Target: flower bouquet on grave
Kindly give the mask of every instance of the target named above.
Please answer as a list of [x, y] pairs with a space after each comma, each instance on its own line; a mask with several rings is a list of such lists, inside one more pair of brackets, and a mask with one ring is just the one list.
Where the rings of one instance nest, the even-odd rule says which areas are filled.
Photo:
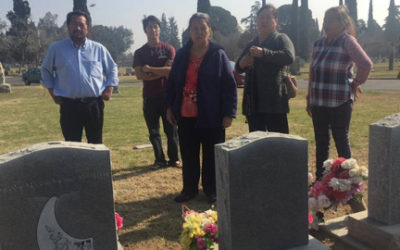
[[183, 226], [183, 230], [180, 237], [180, 241], [184, 248], [192, 250], [197, 249], [205, 250], [209, 250], [213, 249], [218, 246], [218, 233], [217, 216], [217, 212], [211, 209], [201, 213], [195, 211], [190, 209], [184, 205], [182, 205], [182, 217], [184, 220]]
[[312, 228], [318, 230], [318, 221], [323, 221], [323, 214], [320, 210], [332, 208], [336, 210], [339, 204], [348, 204], [350, 200], [356, 200], [362, 203], [362, 193], [365, 188], [363, 181], [368, 178], [368, 170], [364, 167], [360, 167], [355, 159], [339, 158], [335, 160], [330, 159], [325, 161], [323, 165], [324, 170], [322, 179], [315, 182], [310, 190], [311, 196], [308, 201], [309, 210], [312, 218], [309, 218], [310, 223]]

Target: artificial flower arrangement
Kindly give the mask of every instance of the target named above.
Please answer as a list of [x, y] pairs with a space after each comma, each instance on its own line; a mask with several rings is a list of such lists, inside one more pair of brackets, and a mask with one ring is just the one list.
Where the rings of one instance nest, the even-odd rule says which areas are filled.
[[362, 193], [365, 188], [363, 181], [368, 178], [368, 170], [364, 167], [360, 167], [355, 159], [351, 158], [349, 159], [339, 158], [335, 160], [330, 159], [325, 161], [323, 165], [324, 170], [322, 179], [315, 182], [311, 189], [311, 196], [308, 201], [309, 209], [311, 213], [309, 220], [312, 228], [318, 229], [318, 221], [323, 220], [323, 215], [320, 211], [324, 209], [334, 208], [336, 211], [338, 204], [347, 204], [351, 199], [362, 200]]
[[218, 244], [218, 236], [217, 213], [215, 210], [211, 209], [201, 213], [195, 211], [190, 209], [183, 205], [182, 208], [182, 216], [184, 220], [183, 226], [183, 230], [180, 237], [180, 241], [185, 249], [193, 249], [210, 250], [215, 248]]

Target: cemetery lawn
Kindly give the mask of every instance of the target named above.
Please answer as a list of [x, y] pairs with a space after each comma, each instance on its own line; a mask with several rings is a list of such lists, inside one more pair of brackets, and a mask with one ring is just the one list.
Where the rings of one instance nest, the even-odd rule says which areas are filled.
[[[106, 102], [104, 130], [104, 144], [111, 150], [112, 172], [114, 183], [115, 209], [124, 219], [124, 227], [119, 233], [120, 240], [126, 249], [181, 249], [179, 242], [182, 222], [180, 205], [171, 200], [180, 192], [182, 186], [181, 169], [171, 167], [157, 170], [153, 170], [148, 167], [154, 162], [152, 147], [133, 151], [132, 146], [148, 143], [148, 134], [142, 113], [141, 86], [121, 86], [119, 94], [114, 95], [110, 102]], [[59, 125], [59, 113], [58, 106], [53, 103], [46, 90], [38, 86], [12, 86], [12, 94], [0, 94], [0, 154], [11, 152], [41, 142], [63, 140]], [[365, 91], [355, 105], [351, 124], [350, 135], [353, 156], [361, 165], [368, 166], [368, 142], [369, 124], [375, 122], [388, 115], [400, 112], [400, 91]], [[315, 173], [315, 165], [314, 140], [312, 123], [305, 111], [305, 91], [300, 91], [299, 96], [290, 101], [291, 105], [291, 112], [288, 116], [291, 134], [297, 134], [309, 140], [309, 170]], [[239, 103], [238, 117], [234, 121], [232, 127], [227, 130], [227, 140], [247, 133], [248, 129], [245, 119], [241, 113], [241, 103]], [[199, 196], [187, 204], [190, 208], [201, 211], [208, 209], [207, 199], [201, 191]], [[327, 218], [337, 217], [349, 212], [349, 208], [345, 207], [339, 209], [337, 213], [331, 212], [325, 213]], [[331, 157], [336, 157], [335, 147], [331, 148]], [[239, 99], [242, 99], [242, 89], [239, 89]]]

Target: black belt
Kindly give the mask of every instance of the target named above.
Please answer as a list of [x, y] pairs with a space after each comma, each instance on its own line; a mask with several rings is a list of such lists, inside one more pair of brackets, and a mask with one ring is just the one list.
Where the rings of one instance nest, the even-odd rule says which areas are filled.
[[100, 97], [86, 97], [72, 98], [62, 97], [61, 96], [62, 100], [66, 101], [79, 102], [83, 103], [87, 103], [99, 100], [100, 99], [102, 98]]

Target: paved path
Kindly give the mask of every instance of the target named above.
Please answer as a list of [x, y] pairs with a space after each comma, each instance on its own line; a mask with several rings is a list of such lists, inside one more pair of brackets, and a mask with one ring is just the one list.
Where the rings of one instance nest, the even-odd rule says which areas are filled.
[[[369, 79], [367, 82], [362, 85], [362, 89], [365, 90], [400, 90], [400, 80], [396, 79]], [[306, 89], [308, 84], [308, 81], [304, 80], [299, 80], [299, 88], [302, 89]]]
[[[366, 83], [362, 85], [362, 89], [365, 90], [396, 90], [400, 91], [400, 80], [396, 79], [369, 79]], [[6, 77], [6, 82], [9, 83], [14, 86], [19, 86], [24, 85], [24, 84], [21, 77]], [[298, 81], [299, 85], [299, 89], [306, 89], [307, 87], [308, 82], [305, 80], [300, 80]], [[122, 86], [131, 85], [140, 85], [143, 83], [139, 82], [137, 83], [123, 83], [119, 84]], [[34, 85], [38, 85], [36, 84], [31, 84]]]

